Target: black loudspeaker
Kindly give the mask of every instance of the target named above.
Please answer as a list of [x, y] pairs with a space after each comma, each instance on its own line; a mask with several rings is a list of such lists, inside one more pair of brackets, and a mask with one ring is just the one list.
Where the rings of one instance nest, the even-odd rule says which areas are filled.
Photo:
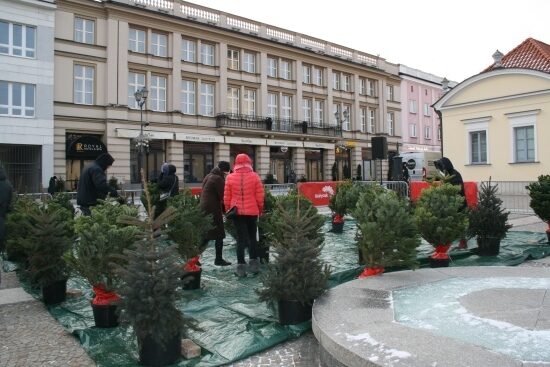
[[384, 135], [379, 137], [372, 137], [371, 139], [372, 151], [372, 158], [373, 160], [380, 159], [388, 159], [387, 139]]

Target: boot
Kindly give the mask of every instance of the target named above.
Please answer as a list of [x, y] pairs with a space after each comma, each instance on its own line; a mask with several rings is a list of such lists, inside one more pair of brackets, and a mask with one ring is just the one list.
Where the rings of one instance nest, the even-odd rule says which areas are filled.
[[240, 278], [245, 277], [246, 277], [247, 273], [246, 272], [246, 264], [237, 264], [236, 268], [235, 269], [235, 275]]
[[260, 264], [258, 259], [250, 259], [248, 269], [249, 272], [254, 275], [259, 273], [259, 264]]
[[223, 259], [223, 258], [221, 259], [216, 259], [214, 263], [217, 266], [227, 266], [231, 265], [231, 262], [229, 262]]

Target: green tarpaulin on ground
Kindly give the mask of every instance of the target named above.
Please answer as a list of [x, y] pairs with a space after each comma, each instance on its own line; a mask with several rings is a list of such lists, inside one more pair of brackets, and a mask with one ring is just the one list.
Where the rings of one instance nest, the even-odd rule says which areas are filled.
[[[213, 265], [214, 249], [210, 246], [203, 255], [202, 289], [194, 291], [183, 291], [178, 307], [186, 314], [195, 318], [202, 331], [190, 331], [188, 336], [203, 348], [202, 357], [187, 361], [183, 360], [176, 366], [218, 366], [250, 356], [309, 330], [311, 325], [307, 322], [296, 326], [282, 326], [277, 323], [277, 313], [275, 309], [259, 301], [255, 291], [259, 286], [257, 277], [238, 278], [233, 275], [232, 267], [217, 267]], [[48, 308], [51, 314], [66, 328], [77, 336], [88, 353], [99, 366], [137, 366], [137, 344], [130, 328], [123, 326], [111, 329], [95, 329], [90, 301], [92, 297], [91, 287], [82, 278], [70, 278], [67, 288], [82, 290], [83, 296], [69, 298], [61, 305]], [[517, 265], [529, 259], [537, 259], [550, 255], [550, 250], [545, 233], [519, 232], [510, 232], [502, 242], [500, 255], [495, 257], [480, 257], [467, 250], [451, 250], [452, 266], [503, 265]], [[330, 282], [331, 287], [355, 278], [363, 268], [358, 263], [358, 254], [355, 244], [355, 222], [347, 220], [343, 234], [329, 233], [330, 223], [325, 224], [327, 234], [322, 256], [334, 268]], [[419, 259], [421, 266], [427, 266], [429, 256], [432, 252], [432, 247], [424, 243], [419, 249]], [[236, 257], [234, 245], [224, 246], [224, 257], [233, 262]], [[471, 240], [468, 246], [475, 247], [475, 241]], [[33, 291], [34, 295], [38, 297], [39, 292]], [[226, 243], [232, 243], [231, 239], [226, 239]]]

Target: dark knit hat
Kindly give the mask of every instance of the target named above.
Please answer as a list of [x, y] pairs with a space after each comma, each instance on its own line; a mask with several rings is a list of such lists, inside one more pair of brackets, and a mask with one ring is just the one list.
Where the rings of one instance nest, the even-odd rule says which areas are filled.
[[230, 163], [226, 161], [220, 161], [218, 164], [218, 168], [223, 172], [229, 172], [230, 170]]

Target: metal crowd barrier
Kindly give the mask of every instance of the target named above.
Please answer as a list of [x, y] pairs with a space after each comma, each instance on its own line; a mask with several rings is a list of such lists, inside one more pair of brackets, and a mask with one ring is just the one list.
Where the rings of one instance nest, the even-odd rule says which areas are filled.
[[363, 184], [377, 184], [382, 186], [397, 193], [400, 197], [409, 197], [409, 186], [407, 182], [403, 181], [381, 181], [383, 182], [377, 181], [354, 181]]
[[296, 188], [296, 184], [290, 183], [286, 183], [288, 184], [266, 184], [265, 183], [264, 188], [269, 189], [272, 195], [277, 196], [281, 195], [285, 195]]
[[[512, 213], [530, 214], [534, 213], [530, 206], [530, 200], [529, 193], [526, 187], [533, 181], [491, 181], [491, 185], [498, 185], [497, 195], [503, 202], [503, 207]], [[481, 187], [481, 182], [478, 182], [478, 191]]]

